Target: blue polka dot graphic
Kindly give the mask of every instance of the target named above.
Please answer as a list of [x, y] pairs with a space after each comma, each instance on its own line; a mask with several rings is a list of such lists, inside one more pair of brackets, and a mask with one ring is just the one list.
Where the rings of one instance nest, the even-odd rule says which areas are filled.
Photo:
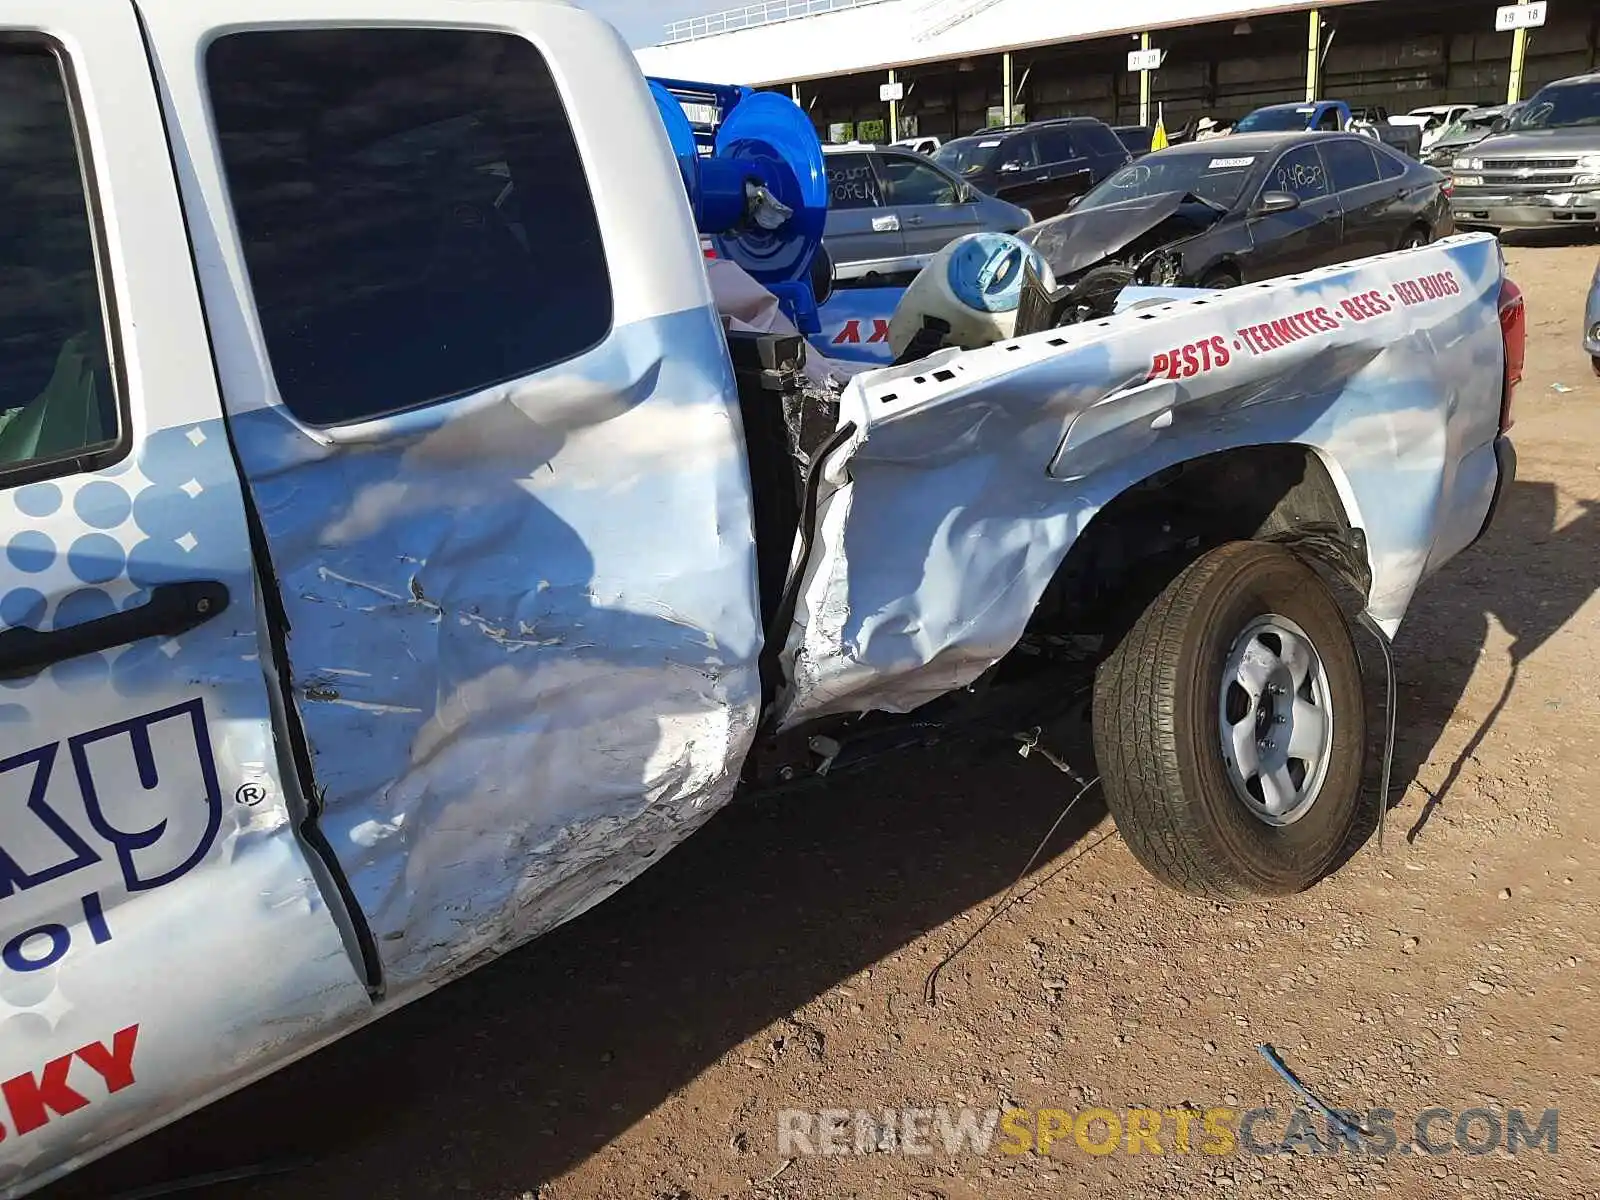
[[46, 482], [27, 486], [18, 491], [15, 497], [15, 502], [19, 511], [27, 516], [39, 519], [51, 516], [58, 511], [62, 503], [62, 494], [58, 485]]
[[151, 538], [137, 544], [130, 555], [128, 572], [131, 583], [140, 588], [151, 588], [166, 583], [178, 582], [192, 577], [184, 550], [174, 541]]
[[95, 529], [106, 530], [114, 528], [124, 523], [132, 511], [133, 502], [124, 488], [110, 481], [97, 480], [89, 483], [79, 490], [74, 500], [74, 511], [85, 524]]
[[108, 593], [97, 588], [88, 588], [76, 591], [63, 598], [57, 606], [53, 619], [53, 627], [59, 630], [112, 615], [117, 609]]
[[47, 608], [46, 596], [34, 589], [24, 587], [10, 590], [0, 599], [0, 620], [8, 627], [19, 627], [38, 628]]
[[51, 673], [57, 685], [66, 691], [87, 691], [104, 686], [110, 674], [110, 664], [105, 654], [94, 653], [63, 661], [51, 667]]
[[57, 553], [56, 545], [48, 535], [38, 530], [24, 530], [14, 534], [7, 547], [7, 558], [11, 566], [24, 573], [37, 574], [48, 570], [54, 563]]
[[126, 569], [126, 555], [120, 543], [109, 535], [97, 533], [83, 536], [74, 542], [68, 557], [69, 566], [74, 576], [85, 583], [104, 584], [122, 576]]

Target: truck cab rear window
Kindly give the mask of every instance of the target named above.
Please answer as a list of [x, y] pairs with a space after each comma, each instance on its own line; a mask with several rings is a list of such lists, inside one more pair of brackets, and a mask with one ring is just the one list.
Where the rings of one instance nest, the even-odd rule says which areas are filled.
[[351, 423], [429, 404], [529, 374], [592, 349], [609, 333], [613, 297], [597, 215], [574, 137], [552, 76], [540, 52], [522, 37], [487, 31], [399, 29], [245, 31], [220, 37], [207, 51], [206, 68], [227, 180], [272, 369], [283, 401], [294, 416], [314, 426]]
[[0, 482], [10, 483], [78, 470], [86, 457], [114, 447], [120, 434], [117, 394], [110, 360], [91, 220], [70, 106], [60, 63], [52, 51], [42, 46], [0, 43], [0, 284]]

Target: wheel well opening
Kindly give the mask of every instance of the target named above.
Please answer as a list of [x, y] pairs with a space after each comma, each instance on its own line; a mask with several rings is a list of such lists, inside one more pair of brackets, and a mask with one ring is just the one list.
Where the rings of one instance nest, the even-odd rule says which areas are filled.
[[1120, 636], [1167, 585], [1200, 556], [1225, 543], [1255, 540], [1288, 544], [1352, 602], [1365, 602], [1372, 580], [1365, 539], [1351, 524], [1337, 487], [1322, 460], [1306, 447], [1280, 444], [1233, 449], [1179, 464], [1127, 488], [1099, 512], [1069, 552], [1037, 607], [1029, 633]]

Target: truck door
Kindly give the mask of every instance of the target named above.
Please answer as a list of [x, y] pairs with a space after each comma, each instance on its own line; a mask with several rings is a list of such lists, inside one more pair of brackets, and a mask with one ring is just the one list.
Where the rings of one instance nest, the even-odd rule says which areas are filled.
[[0, 1189], [64, 1168], [110, 1140], [160, 1123], [365, 1016], [371, 1005], [298, 834], [295, 790], [280, 768], [241, 485], [229, 449], [160, 114], [133, 8], [116, 0], [8, 0], [0, 20], [0, 432], [0, 996]]
[[191, 148], [184, 195], [216, 344], [224, 404], [286, 612], [286, 669], [321, 798], [318, 821], [372, 930], [390, 996], [413, 993], [580, 912], [629, 880], [729, 800], [759, 717], [761, 630], [750, 483], [733, 374], [680, 178], [649, 89], [605, 22], [577, 8], [506, 0], [442, 6], [434, 0], [282, 0], [271, 5], [271, 28], [249, 29], [193, 0], [146, 0], [141, 6], [163, 75], [170, 122]]

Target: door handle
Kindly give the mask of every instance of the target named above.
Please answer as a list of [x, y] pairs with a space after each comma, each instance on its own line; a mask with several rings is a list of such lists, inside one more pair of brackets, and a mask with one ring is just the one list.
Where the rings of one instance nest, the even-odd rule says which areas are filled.
[[150, 599], [139, 607], [56, 630], [41, 631], [19, 626], [0, 633], [0, 680], [24, 679], [36, 675], [55, 663], [155, 637], [175, 637], [199, 626], [224, 611], [231, 601], [227, 587], [219, 581], [192, 581], [159, 585], [151, 589]]
[[922, 226], [924, 223], [924, 217], [914, 215], [906, 218], [905, 224], [912, 226]]
[[877, 233], [898, 232], [902, 229], [899, 216], [894, 213], [884, 216], [873, 217], [872, 222], [873, 231]]

